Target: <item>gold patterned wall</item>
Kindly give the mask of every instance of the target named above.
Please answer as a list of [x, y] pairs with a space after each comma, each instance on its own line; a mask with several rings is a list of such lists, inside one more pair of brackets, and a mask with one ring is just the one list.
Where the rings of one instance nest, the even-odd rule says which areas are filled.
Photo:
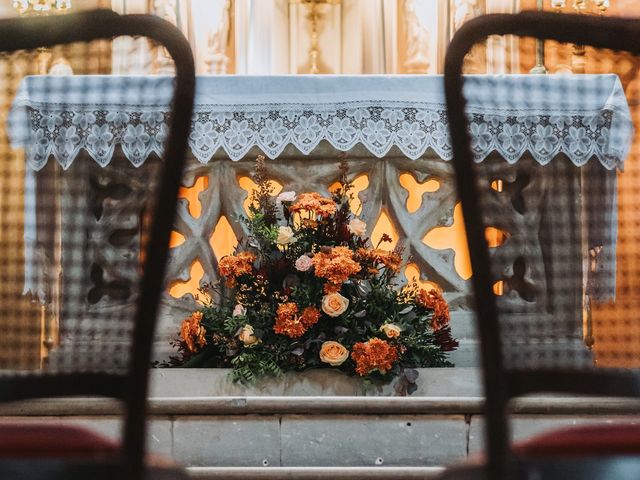
[[[42, 69], [51, 67], [53, 62], [63, 57], [68, 60], [74, 72], [80, 74], [110, 73], [111, 66], [110, 42], [96, 42], [88, 46], [79, 44], [54, 48], [50, 53], [24, 53], [0, 56], [0, 131], [0, 157], [10, 160], [3, 165], [0, 177], [0, 212], [3, 217], [0, 224], [11, 225], [12, 229], [0, 230], [0, 244], [5, 246], [0, 253], [0, 262], [4, 265], [20, 265], [24, 258], [24, 249], [21, 233], [24, 227], [24, 213], [23, 190], [17, 187], [24, 185], [25, 161], [22, 152], [10, 148], [5, 127], [7, 115], [17, 88], [24, 76], [42, 73]], [[0, 297], [6, 300], [12, 315], [2, 309], [4, 302], [0, 302], [0, 354], [0, 368], [37, 368], [46, 354], [44, 343], [51, 332], [51, 315], [43, 311], [38, 302], [22, 293], [22, 285], [12, 282], [0, 282]], [[79, 2], [79, 9], [105, 7], [109, 3], [103, 0]], [[13, 318], [16, 312], [22, 312], [22, 318]], [[13, 271], [8, 277], [14, 279], [18, 277]]]

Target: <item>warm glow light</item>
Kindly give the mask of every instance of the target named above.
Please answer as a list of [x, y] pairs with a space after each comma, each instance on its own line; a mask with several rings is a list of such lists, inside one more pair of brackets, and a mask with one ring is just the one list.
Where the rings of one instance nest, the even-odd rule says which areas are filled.
[[169, 289], [169, 294], [175, 298], [180, 298], [185, 295], [190, 294], [195, 295], [197, 292], [201, 281], [204, 276], [204, 269], [200, 261], [197, 258], [192, 264], [190, 270], [190, 276], [188, 280], [184, 281], [178, 280], [172, 283]]
[[[398, 235], [397, 230], [387, 212], [383, 209], [373, 230], [371, 236], [371, 241], [374, 247], [389, 251], [393, 250], [396, 246], [398, 242]], [[392, 237], [392, 242], [387, 242], [379, 243], [384, 233]]]
[[500, 246], [506, 241], [508, 237], [508, 233], [502, 230], [495, 227], [487, 227], [485, 230], [485, 236], [487, 243], [490, 248], [495, 248]]
[[406, 189], [408, 193], [408, 197], [406, 203], [406, 207], [409, 213], [413, 213], [420, 209], [422, 202], [422, 198], [425, 193], [432, 193], [437, 191], [440, 187], [440, 183], [437, 179], [430, 178], [421, 183], [417, 181], [413, 175], [408, 173], [404, 173], [399, 176], [399, 181], [402, 187]]
[[194, 184], [190, 187], [182, 186], [179, 192], [179, 198], [187, 199], [189, 214], [194, 218], [199, 218], [202, 211], [202, 204], [199, 197], [199, 194], [208, 188], [208, 177], [204, 176], [200, 176], [195, 179]]
[[238, 244], [238, 240], [226, 216], [221, 216], [213, 231], [209, 241], [215, 255], [218, 260], [227, 255], [233, 254]]
[[186, 240], [186, 239], [183, 234], [174, 230], [175, 231], [172, 231], [169, 244], [169, 248], [175, 248], [183, 244]]
[[[353, 187], [351, 191], [352, 197], [350, 204], [350, 208], [353, 213], [357, 215], [361, 213], [362, 206], [362, 202], [360, 201], [359, 194], [363, 191], [367, 189], [369, 185], [369, 180], [367, 174], [361, 174], [355, 178], [352, 182]], [[328, 192], [333, 192], [337, 189], [341, 187], [340, 182], [335, 182], [328, 187]]]
[[[238, 184], [241, 188], [247, 192], [247, 195], [243, 205], [244, 210], [247, 215], [249, 214], [249, 209], [251, 202], [252, 193], [255, 191], [257, 186], [249, 176], [239, 176], [238, 179]], [[283, 190], [283, 185], [274, 180], [270, 180], [270, 184], [272, 188], [273, 195], [277, 195]]]
[[456, 271], [460, 277], [466, 280], [470, 278], [472, 274], [470, 260], [467, 246], [466, 233], [464, 227], [461, 205], [458, 201], [454, 209], [453, 220], [453, 224], [448, 227], [437, 227], [429, 231], [423, 239], [423, 242], [430, 247], [436, 249], [452, 249], [454, 252], [454, 266]]
[[404, 273], [405, 277], [408, 282], [413, 282], [417, 283], [420, 287], [428, 291], [434, 289], [438, 291], [442, 291], [440, 287], [437, 283], [430, 281], [425, 281], [421, 280], [420, 275], [420, 271], [418, 267], [415, 263], [409, 263], [406, 267]]

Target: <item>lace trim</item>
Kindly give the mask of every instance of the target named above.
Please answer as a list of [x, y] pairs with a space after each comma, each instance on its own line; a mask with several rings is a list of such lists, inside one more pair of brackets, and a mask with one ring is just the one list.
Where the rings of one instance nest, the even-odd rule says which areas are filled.
[[[309, 154], [323, 139], [339, 150], [346, 151], [361, 143], [376, 157], [382, 157], [395, 145], [410, 159], [420, 158], [430, 147], [441, 159], [450, 160], [452, 155], [446, 112], [442, 105], [403, 104], [398, 102], [375, 104], [371, 102], [350, 102], [338, 104], [317, 106], [301, 106], [282, 110], [273, 105], [247, 106], [230, 112], [228, 106], [198, 105], [192, 123], [189, 145], [195, 158], [206, 164], [221, 147], [233, 161], [243, 158], [252, 147], [258, 147], [270, 158], [276, 158], [287, 145], [293, 145], [304, 154]], [[579, 167], [595, 156], [606, 169], [620, 168], [628, 152], [633, 126], [627, 116], [610, 106], [598, 111], [542, 114], [494, 113], [473, 112], [469, 114], [473, 150], [478, 163], [495, 151], [511, 163], [515, 163], [524, 153], [529, 152], [537, 162], [544, 165], [561, 152]], [[127, 111], [96, 108], [78, 111], [58, 110], [49, 105], [41, 110], [32, 105], [24, 105], [28, 125], [9, 125], [13, 145], [26, 145], [27, 161], [34, 170], [42, 169], [51, 155], [66, 169], [83, 149], [103, 167], [111, 161], [116, 144], [121, 147], [125, 155], [133, 165], [139, 166], [153, 153], [160, 154], [168, 132], [166, 111], [140, 109]]]

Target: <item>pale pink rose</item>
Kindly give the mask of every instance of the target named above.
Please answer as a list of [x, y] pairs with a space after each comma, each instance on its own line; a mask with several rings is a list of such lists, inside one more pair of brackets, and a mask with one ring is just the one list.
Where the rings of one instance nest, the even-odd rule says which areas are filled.
[[236, 304], [232, 313], [233, 318], [234, 317], [239, 316], [243, 315], [242, 316], [246, 315], [246, 309], [243, 305], [239, 304]]
[[306, 255], [301, 255], [295, 262], [295, 268], [299, 271], [305, 272], [309, 270], [312, 266], [312, 259]]
[[296, 193], [293, 191], [284, 191], [286, 192], [282, 192], [277, 196], [276, 201], [279, 202], [291, 202], [295, 201], [296, 197]]

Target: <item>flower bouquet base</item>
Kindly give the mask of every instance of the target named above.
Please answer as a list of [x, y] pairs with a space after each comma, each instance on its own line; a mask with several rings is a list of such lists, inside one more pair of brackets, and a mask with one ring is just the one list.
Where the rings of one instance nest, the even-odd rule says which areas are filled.
[[405, 256], [401, 245], [392, 250], [383, 248], [393, 240], [385, 234], [375, 246], [366, 233], [371, 229], [351, 210], [352, 190], [345, 161], [341, 166], [337, 187], [328, 197], [316, 192], [302, 193], [284, 192], [274, 198], [263, 157], [259, 157], [254, 178], [257, 188], [252, 196], [248, 216], [239, 217], [247, 233], [234, 254], [221, 258], [216, 267], [222, 280], [202, 287], [198, 299], [203, 305], [182, 322], [179, 338], [173, 343], [179, 352], [169, 363], [174, 366], [231, 368], [232, 381], [249, 384], [267, 377], [278, 377], [288, 372], [333, 371], [358, 378], [365, 388], [377, 388], [393, 380], [393, 390], [401, 396], [417, 391], [418, 368], [451, 366], [446, 353], [458, 347], [449, 329], [449, 308], [441, 292], [434, 289], [428, 291], [413, 283], [402, 285], [399, 280]]

